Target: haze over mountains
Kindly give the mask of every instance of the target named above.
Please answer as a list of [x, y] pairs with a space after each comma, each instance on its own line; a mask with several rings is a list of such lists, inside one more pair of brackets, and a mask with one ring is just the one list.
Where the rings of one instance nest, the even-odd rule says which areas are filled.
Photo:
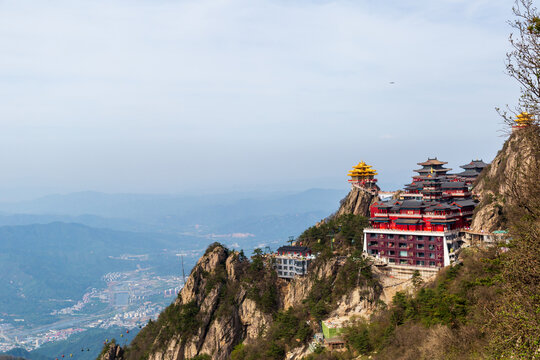
[[[181, 276], [181, 268], [177, 253], [185, 254], [185, 269], [187, 273], [210, 242], [219, 241], [248, 252], [256, 247], [267, 246], [274, 248], [285, 241], [288, 235], [298, 235], [303, 229], [338, 209], [340, 199], [348, 192], [345, 188], [341, 190], [314, 189], [301, 192], [255, 193], [236, 193], [196, 196], [119, 194], [109, 194], [90, 192], [46, 196], [35, 200], [11, 203], [0, 203], [0, 286], [3, 290], [0, 294], [0, 306], [4, 325], [8, 326], [20, 337], [38, 331], [33, 329], [67, 320], [65, 316], [55, 315], [55, 311], [73, 305], [92, 288], [105, 289], [104, 274], [135, 271], [146, 267], [155, 276]], [[84, 316], [103, 315], [114, 310], [103, 304], [94, 308], [86, 306]], [[146, 256], [133, 261], [122, 259], [125, 254]]]
[[[208, 231], [242, 231], [243, 227], [252, 230], [260, 224], [269, 224], [273, 221], [283, 222], [283, 216], [294, 219], [292, 231], [295, 223], [326, 216], [328, 212], [337, 209], [337, 201], [346, 194], [346, 189], [334, 190], [313, 189], [301, 192], [257, 193], [236, 193], [194, 196], [120, 194], [108, 194], [93, 192], [83, 192], [64, 195], [50, 195], [30, 201], [11, 203], [0, 203], [0, 225], [19, 225], [57, 221], [82, 223], [91, 226], [133, 231], [167, 232]], [[301, 226], [296, 231], [302, 231]]]

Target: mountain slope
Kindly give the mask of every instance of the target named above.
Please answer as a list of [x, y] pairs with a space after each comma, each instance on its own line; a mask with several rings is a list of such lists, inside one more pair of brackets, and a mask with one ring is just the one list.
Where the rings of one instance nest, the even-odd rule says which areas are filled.
[[529, 199], [538, 197], [540, 190], [539, 180], [540, 155], [539, 157], [540, 141], [539, 129], [536, 125], [514, 131], [490, 165], [480, 175], [473, 188], [473, 193], [479, 198], [480, 202], [475, 211], [471, 227], [475, 231], [491, 231], [508, 228], [509, 213], [508, 209], [518, 206], [528, 206], [530, 212], [538, 214], [540, 205], [533, 202], [529, 203]]
[[369, 209], [373, 202], [378, 201], [378, 196], [367, 191], [354, 187], [350, 191], [345, 198], [341, 200], [340, 207], [337, 212], [336, 216], [347, 214], [359, 215], [369, 217]]

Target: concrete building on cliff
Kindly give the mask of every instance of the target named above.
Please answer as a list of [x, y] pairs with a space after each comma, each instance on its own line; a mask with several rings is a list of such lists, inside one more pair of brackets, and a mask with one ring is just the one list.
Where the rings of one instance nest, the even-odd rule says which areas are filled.
[[298, 276], [302, 276], [307, 274], [308, 267], [312, 260], [315, 258], [310, 249], [304, 246], [281, 246], [273, 256], [273, 262], [275, 270], [277, 271], [278, 277], [286, 279], [292, 279]]

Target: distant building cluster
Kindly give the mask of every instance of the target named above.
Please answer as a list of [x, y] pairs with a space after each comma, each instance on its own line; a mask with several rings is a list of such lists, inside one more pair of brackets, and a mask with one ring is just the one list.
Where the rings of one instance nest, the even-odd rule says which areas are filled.
[[179, 286], [179, 287], [172, 288], [164, 290], [163, 293], [164, 297], [169, 297], [178, 295], [178, 294], [182, 288], [182, 287]]

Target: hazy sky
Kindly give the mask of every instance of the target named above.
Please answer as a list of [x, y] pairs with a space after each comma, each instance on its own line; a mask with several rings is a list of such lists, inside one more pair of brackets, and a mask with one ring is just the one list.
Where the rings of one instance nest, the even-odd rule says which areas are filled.
[[501, 121], [493, 107], [513, 103], [518, 95], [517, 85], [503, 73], [512, 1], [492, 0], [331, 1], [257, 0], [128, 0], [0, 0], [0, 199], [51, 192], [81, 191], [184, 193], [193, 191], [266, 190], [324, 187], [346, 187], [346, 171], [361, 159], [378, 169], [380, 183], [393, 187], [407, 183], [417, 163], [435, 155], [455, 168], [477, 157], [490, 162], [503, 142]]

